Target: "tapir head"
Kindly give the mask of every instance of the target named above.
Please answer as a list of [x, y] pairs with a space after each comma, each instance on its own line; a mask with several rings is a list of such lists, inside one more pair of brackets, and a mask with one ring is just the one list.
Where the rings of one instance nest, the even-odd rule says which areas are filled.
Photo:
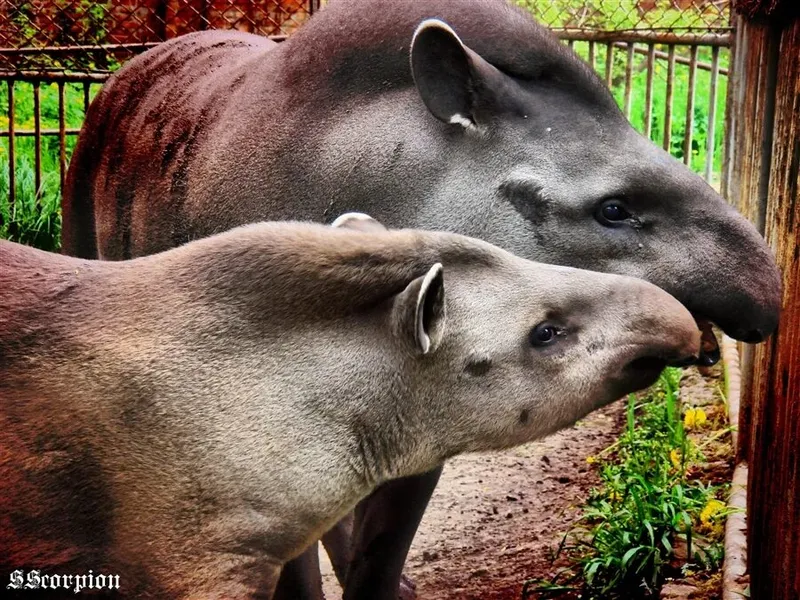
[[416, 30], [411, 47], [411, 67], [416, 87], [427, 110], [447, 128], [452, 151], [475, 157], [456, 161], [441, 189], [458, 197], [467, 224], [460, 229], [534, 260], [644, 278], [677, 297], [696, 317], [715, 322], [731, 337], [749, 342], [760, 342], [776, 328], [780, 304], [780, 275], [769, 248], [753, 226], [689, 169], [633, 130], [596, 74], [570, 50], [541, 32], [527, 15], [504, 15], [504, 29], [488, 41], [466, 22], [465, 30], [482, 50], [472, 49], [450, 26], [437, 19], [426, 20]]
[[[432, 247], [442, 263], [433, 263], [426, 272], [414, 278], [389, 302], [385, 322], [396, 346], [407, 357], [403, 381], [412, 389], [407, 402], [415, 403], [414, 414], [421, 422], [448, 427], [446, 454], [511, 446], [535, 439], [570, 424], [595, 409], [654, 382], [665, 366], [691, 364], [700, 352], [700, 335], [694, 318], [678, 300], [653, 284], [636, 278], [531, 262], [478, 240], [447, 234], [422, 234], [433, 237], [419, 246]], [[382, 226], [364, 215], [346, 214], [333, 225], [366, 231], [381, 230]]]
[[414, 334], [419, 353], [431, 355], [418, 360], [432, 381], [438, 381], [441, 397], [438, 404], [449, 410], [455, 431], [480, 431], [487, 437], [474, 439], [466, 449], [476, 451], [510, 446], [536, 439], [569, 425], [595, 409], [653, 383], [666, 364], [681, 366], [694, 362], [699, 353], [700, 335], [693, 317], [680, 302], [654, 285], [639, 279], [518, 260], [495, 272], [488, 268], [479, 274], [474, 267], [447, 269], [438, 264], [410, 287], [397, 312], [401, 315], [412, 315], [403, 302], [415, 304], [416, 327], [398, 330]]

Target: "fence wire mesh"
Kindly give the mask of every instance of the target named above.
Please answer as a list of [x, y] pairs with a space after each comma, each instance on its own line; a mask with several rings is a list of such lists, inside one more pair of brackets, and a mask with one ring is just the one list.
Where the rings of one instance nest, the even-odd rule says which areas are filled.
[[517, 4], [530, 10], [542, 23], [555, 30], [571, 30], [613, 32], [637, 31], [670, 32], [679, 35], [694, 33], [718, 33], [730, 31], [730, 0], [516, 0]]
[[0, 2], [0, 73], [34, 71], [109, 72], [126, 59], [152, 45], [188, 32], [209, 29], [234, 29], [272, 36], [288, 36], [311, 15], [319, 4], [317, 0], [29, 0], [25, 1]]
[[[129, 57], [159, 42], [188, 32], [214, 28], [235, 29], [271, 36], [288, 36], [318, 8], [321, 0], [5, 0], [0, 3], [0, 73], [34, 71], [109, 72]], [[730, 0], [515, 0], [517, 4], [529, 10], [545, 25], [559, 32], [581, 32], [584, 39], [606, 39], [596, 34], [628, 32], [653, 34], [672, 34], [672, 39], [686, 40], [707, 34], [726, 33], [729, 29]]]

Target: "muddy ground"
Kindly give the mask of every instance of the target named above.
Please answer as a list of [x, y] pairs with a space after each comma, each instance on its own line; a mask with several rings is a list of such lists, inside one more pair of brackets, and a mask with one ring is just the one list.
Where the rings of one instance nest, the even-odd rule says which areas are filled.
[[[577, 516], [576, 506], [584, 500], [588, 490], [598, 482], [585, 459], [611, 444], [617, 438], [624, 416], [624, 403], [618, 402], [591, 415], [573, 427], [540, 441], [501, 453], [460, 456], [448, 462], [411, 549], [405, 573], [417, 583], [417, 595], [420, 600], [519, 600], [524, 581], [530, 577], [546, 577], [552, 571], [550, 555]], [[333, 600], [342, 596], [329, 567], [325, 575], [326, 599]]]
[[[586, 457], [595, 454], [615, 442], [624, 425], [625, 401], [620, 401], [592, 414], [571, 428], [540, 441], [500, 453], [460, 456], [448, 462], [410, 551], [405, 573], [416, 581], [418, 600], [519, 600], [526, 578], [550, 579], [562, 564], [552, 562], [553, 552], [577, 517], [577, 507], [587, 499], [589, 489], [598, 484], [598, 478], [586, 461]], [[717, 366], [703, 377], [693, 368], [687, 370], [681, 384], [682, 401], [701, 406], [713, 403], [721, 371]], [[328, 600], [341, 599], [341, 592], [328, 564], [324, 564], [325, 593]]]

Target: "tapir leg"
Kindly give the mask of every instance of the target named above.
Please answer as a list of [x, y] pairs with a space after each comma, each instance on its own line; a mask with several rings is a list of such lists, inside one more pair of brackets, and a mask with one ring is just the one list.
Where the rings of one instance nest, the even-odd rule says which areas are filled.
[[324, 600], [319, 559], [319, 545], [315, 542], [300, 556], [285, 564], [281, 572], [277, 587], [272, 600]]
[[399, 597], [404, 599], [416, 597], [411, 582], [403, 582], [402, 571], [412, 541], [442, 471], [441, 467], [424, 474], [400, 479], [386, 483], [359, 504], [356, 510], [353, 543], [353, 557], [345, 585], [344, 600], [395, 600]]
[[352, 544], [354, 521], [354, 515], [351, 513], [344, 518], [322, 537], [322, 542], [329, 557], [335, 574], [340, 584], [344, 587], [352, 553]]

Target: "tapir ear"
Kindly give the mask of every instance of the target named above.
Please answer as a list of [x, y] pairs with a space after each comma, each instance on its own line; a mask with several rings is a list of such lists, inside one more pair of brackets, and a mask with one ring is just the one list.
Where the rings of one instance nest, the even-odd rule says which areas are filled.
[[422, 22], [416, 30], [411, 43], [411, 70], [416, 87], [428, 110], [437, 118], [447, 123], [458, 124], [468, 129], [472, 129], [479, 125], [477, 106], [480, 101], [479, 94], [489, 92], [485, 81], [495, 71], [494, 67], [462, 43], [455, 31], [445, 23], [437, 19], [429, 19]]
[[386, 231], [387, 228], [370, 216], [364, 213], [354, 212], [349, 212], [341, 215], [331, 223], [331, 227], [352, 229], [365, 232], [376, 231]]
[[442, 339], [445, 325], [445, 301], [443, 277], [443, 266], [439, 263], [435, 263], [426, 274], [413, 280], [395, 299], [392, 309], [392, 328], [395, 335], [415, 353], [424, 355], [435, 351]]

